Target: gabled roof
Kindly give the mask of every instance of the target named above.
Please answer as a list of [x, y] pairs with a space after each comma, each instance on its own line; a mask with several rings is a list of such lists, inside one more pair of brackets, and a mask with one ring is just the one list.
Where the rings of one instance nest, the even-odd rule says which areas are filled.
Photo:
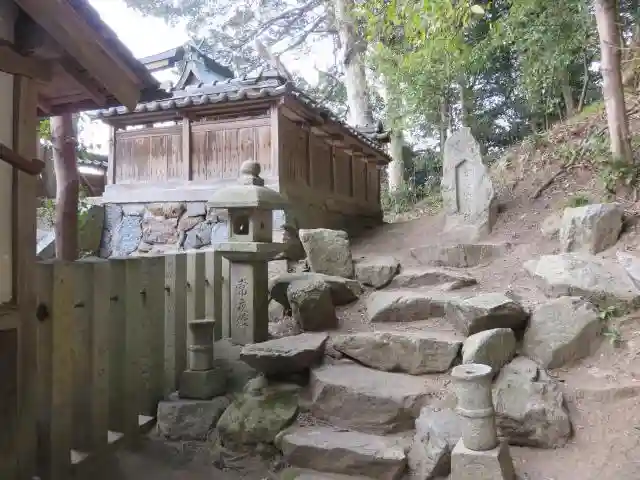
[[344, 123], [329, 110], [294, 85], [275, 70], [271, 70], [210, 83], [188, 86], [183, 90], [174, 90], [170, 99], [138, 104], [134, 110], [123, 107], [111, 108], [97, 112], [95, 116], [109, 123], [129, 116], [133, 120], [137, 114], [160, 112], [168, 112], [225, 103], [264, 98], [276, 98], [289, 95], [317, 112], [322, 116], [342, 125], [354, 136], [369, 146], [375, 149], [385, 156], [381, 143], [385, 142], [385, 135], [380, 135], [379, 128], [369, 127], [369, 132], [365, 133]]
[[54, 115], [67, 111], [91, 110], [125, 104], [133, 107], [136, 103], [167, 97], [167, 93], [159, 88], [159, 83], [150, 73], [131, 53], [104, 22], [87, 0], [13, 0], [20, 9], [16, 23], [16, 39], [13, 48], [22, 56], [45, 67], [49, 78], [36, 78], [41, 82], [39, 106], [41, 115]]

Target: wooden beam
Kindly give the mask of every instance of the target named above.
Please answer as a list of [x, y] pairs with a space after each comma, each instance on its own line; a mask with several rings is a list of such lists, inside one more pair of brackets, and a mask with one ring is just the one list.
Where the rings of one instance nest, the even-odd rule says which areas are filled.
[[107, 106], [107, 99], [106, 95], [102, 93], [96, 84], [88, 75], [84, 74], [82, 66], [72, 57], [68, 55], [64, 55], [60, 60], [60, 64], [65, 71], [85, 90], [93, 101], [99, 106]]
[[41, 160], [35, 158], [30, 160], [15, 152], [4, 144], [0, 143], [0, 159], [8, 163], [13, 167], [20, 171], [30, 175], [37, 175], [41, 173], [45, 165]]
[[50, 62], [29, 57], [23, 55], [18, 52], [13, 44], [4, 40], [0, 40], [0, 71], [13, 75], [18, 75], [45, 82], [50, 82], [52, 78], [52, 68]]
[[113, 53], [113, 48], [107, 45], [103, 38], [87, 23], [68, 1], [50, 0], [16, 0], [16, 4], [20, 7], [40, 25], [72, 56], [78, 60], [80, 64], [88, 70], [94, 78], [98, 81], [124, 105], [132, 110], [140, 99], [140, 93], [139, 79], [131, 69]]

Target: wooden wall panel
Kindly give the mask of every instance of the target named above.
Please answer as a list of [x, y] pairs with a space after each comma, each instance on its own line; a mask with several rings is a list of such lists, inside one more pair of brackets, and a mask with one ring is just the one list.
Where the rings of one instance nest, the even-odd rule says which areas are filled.
[[367, 187], [367, 163], [359, 157], [352, 157], [353, 179], [353, 197], [362, 201], [366, 201]]
[[294, 182], [299, 185], [309, 185], [309, 135], [307, 131], [294, 123], [286, 117], [281, 116], [279, 126], [280, 130], [279, 133], [281, 141], [280, 156], [280, 161], [283, 162], [283, 171], [285, 175], [284, 181]]
[[271, 147], [271, 128], [269, 124], [265, 126], [257, 127], [255, 131], [255, 155], [262, 168], [262, 171], [265, 176], [278, 176], [278, 162], [277, 158], [272, 158]]
[[333, 168], [332, 147], [322, 139], [315, 135], [311, 134], [309, 139], [310, 167], [311, 186], [315, 189], [320, 191], [329, 192], [333, 192]]
[[181, 140], [181, 128], [177, 126], [145, 129], [120, 132], [116, 133], [115, 170], [116, 183], [143, 183], [163, 181], [181, 178], [183, 173], [182, 145]]
[[380, 176], [376, 164], [372, 163], [367, 163], [367, 199], [369, 204], [375, 205], [379, 203], [380, 183]]
[[340, 150], [334, 149], [333, 159], [334, 171], [334, 191], [339, 194], [348, 197], [352, 196], [353, 189], [352, 174], [352, 164], [350, 155]]

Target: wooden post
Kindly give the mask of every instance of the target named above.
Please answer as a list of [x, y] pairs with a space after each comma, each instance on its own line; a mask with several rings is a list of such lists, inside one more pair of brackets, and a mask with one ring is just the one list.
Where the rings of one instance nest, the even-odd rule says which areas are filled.
[[177, 390], [180, 376], [186, 368], [186, 297], [185, 286], [187, 282], [187, 266], [185, 253], [165, 256], [166, 267], [165, 280], [165, 333], [164, 356], [165, 385], [164, 390], [165, 395]]
[[[36, 384], [37, 358], [36, 350], [37, 336], [37, 321], [34, 311], [35, 302], [34, 281], [36, 238], [36, 201], [37, 177], [14, 170], [13, 184], [14, 242], [13, 251], [15, 279], [14, 286], [14, 295], [20, 310], [19, 345], [19, 382], [18, 447], [20, 451], [19, 462], [21, 477], [30, 480], [35, 472], [36, 444]], [[14, 77], [13, 150], [26, 158], [36, 158], [38, 153], [37, 136], [38, 123], [37, 110], [38, 86], [33, 80], [23, 77]]]
[[188, 117], [183, 117], [182, 124], [182, 165], [186, 170], [184, 173], [184, 178], [187, 180], [193, 180], [193, 172], [191, 131], [191, 121]]
[[279, 117], [280, 113], [278, 105], [273, 105], [270, 110], [270, 124], [271, 146], [271, 158], [272, 172], [277, 173], [279, 181], [280, 191], [282, 191], [283, 182], [286, 178], [286, 170], [285, 166], [281, 164], [280, 157], [280, 140]]
[[108, 165], [107, 178], [107, 184], [116, 184], [116, 157], [117, 135], [117, 131], [115, 127], [111, 126], [110, 128], [109, 137]]

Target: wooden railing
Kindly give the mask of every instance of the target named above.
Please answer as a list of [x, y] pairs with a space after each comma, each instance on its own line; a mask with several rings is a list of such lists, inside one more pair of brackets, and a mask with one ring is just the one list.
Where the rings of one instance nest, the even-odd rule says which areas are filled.
[[[222, 259], [214, 251], [163, 256], [69, 262], [50, 261], [37, 264], [37, 283], [39, 415], [38, 471], [42, 480], [62, 480], [110, 454], [117, 445], [130, 444], [153, 423], [158, 402], [167, 394], [176, 390], [179, 376], [186, 366], [186, 327], [188, 319], [205, 318], [220, 318], [224, 285], [221, 270]], [[215, 336], [220, 339], [220, 326]]]

